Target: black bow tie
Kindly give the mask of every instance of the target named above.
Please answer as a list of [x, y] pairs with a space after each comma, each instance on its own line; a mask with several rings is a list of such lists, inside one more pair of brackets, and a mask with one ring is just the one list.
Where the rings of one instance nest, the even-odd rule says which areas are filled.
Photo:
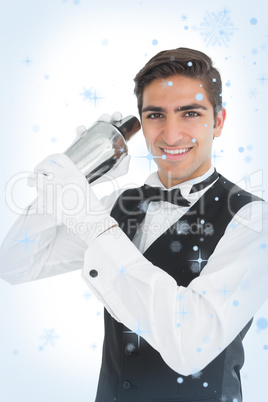
[[[111, 214], [118, 222], [122, 230], [132, 239], [136, 231], [139, 224], [141, 223], [145, 216], [150, 202], [157, 201], [166, 201], [184, 207], [190, 206], [190, 202], [182, 196], [180, 189], [178, 188], [168, 191], [158, 187], [153, 187], [146, 185], [145, 186], [124, 191], [117, 200], [112, 210]], [[218, 178], [218, 174], [215, 170], [214, 173], [205, 180], [193, 186], [190, 192], [190, 194], [203, 189], [214, 182]]]
[[161, 189], [163, 188], [157, 187], [152, 187], [148, 185], [145, 185], [140, 188], [141, 190], [141, 201], [146, 201], [148, 204], [153, 201], [164, 201], [172, 203], [176, 205], [183, 206], [189, 206], [190, 202], [182, 196], [180, 189], [178, 188], [168, 191]]
[[[140, 188], [142, 196], [141, 195], [142, 200], [146, 200], [148, 203], [152, 201], [166, 201], [179, 206], [189, 206], [190, 202], [182, 196], [181, 191], [178, 187], [174, 189], [169, 191], [163, 189], [159, 187], [152, 187], [146, 184]], [[199, 191], [205, 188], [212, 183], [218, 178], [218, 174], [215, 170], [212, 175], [211, 175], [206, 179], [199, 183], [193, 185], [189, 194]]]

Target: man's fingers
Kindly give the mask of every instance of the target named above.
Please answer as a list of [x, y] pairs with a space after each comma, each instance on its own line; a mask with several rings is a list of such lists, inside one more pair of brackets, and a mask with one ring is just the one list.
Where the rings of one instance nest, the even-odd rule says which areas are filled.
[[118, 121], [122, 120], [122, 114], [118, 111], [117, 111], [113, 113], [111, 117], [111, 120], [114, 121]]
[[103, 121], [109, 123], [113, 122], [114, 121], [120, 121], [122, 118], [122, 114], [118, 111], [117, 111], [112, 114], [113, 115], [105, 114], [101, 115], [97, 120], [98, 121]]
[[103, 121], [109, 123], [111, 122], [111, 116], [108, 114], [104, 114], [100, 116], [97, 120], [98, 121]]
[[79, 138], [83, 133], [84, 132], [86, 131], [86, 127], [83, 125], [79, 126], [76, 128], [76, 137]]

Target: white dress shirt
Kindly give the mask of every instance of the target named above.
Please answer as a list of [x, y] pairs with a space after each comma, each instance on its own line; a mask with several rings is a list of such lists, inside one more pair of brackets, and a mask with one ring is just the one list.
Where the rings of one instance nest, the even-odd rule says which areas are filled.
[[[179, 207], [163, 201], [150, 203], [146, 218], [131, 242], [119, 227], [113, 228], [94, 238], [88, 247], [72, 230], [67, 231], [64, 226], [56, 227], [53, 218], [45, 215], [31, 215], [20, 217], [11, 229], [2, 245], [0, 274], [2, 278], [13, 284], [34, 280], [82, 268], [82, 276], [90, 288], [107, 309], [113, 317], [141, 336], [157, 350], [172, 369], [184, 375], [188, 375], [200, 370], [215, 358], [238, 334], [261, 306], [267, 297], [268, 269], [268, 210], [267, 203], [256, 201], [245, 206], [235, 215], [201, 273], [188, 287], [178, 286], [175, 280], [161, 269], [149, 262], [142, 254], [166, 229], [183, 216], [190, 207]], [[190, 201], [192, 206], [209, 188], [189, 195], [192, 181], [175, 186], [181, 188], [182, 195]], [[102, 199], [103, 204], [110, 210], [122, 190]], [[155, 173], [145, 182], [150, 185], [163, 186]], [[212, 174], [212, 167], [205, 175], [195, 179], [195, 184]], [[25, 238], [25, 233], [29, 240], [25, 251], [25, 243], [18, 241]], [[89, 274], [92, 270], [97, 271], [97, 276], [93, 277]]]

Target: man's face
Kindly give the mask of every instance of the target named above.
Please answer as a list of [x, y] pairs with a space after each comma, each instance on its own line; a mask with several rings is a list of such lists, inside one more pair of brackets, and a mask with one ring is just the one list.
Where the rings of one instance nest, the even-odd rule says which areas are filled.
[[179, 75], [164, 78], [155, 79], [143, 90], [142, 125], [147, 145], [157, 164], [159, 177], [163, 184], [168, 188], [187, 180], [193, 179], [202, 175], [210, 168], [213, 138], [221, 135], [226, 113], [224, 109], [219, 112], [215, 123], [213, 108], [204, 89], [200, 80]]

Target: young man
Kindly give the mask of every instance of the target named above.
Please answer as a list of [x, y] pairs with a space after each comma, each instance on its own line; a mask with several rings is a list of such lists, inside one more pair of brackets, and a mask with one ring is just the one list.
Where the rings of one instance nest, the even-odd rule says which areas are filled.
[[[211, 154], [213, 139], [221, 134], [226, 114], [221, 102], [221, 78], [208, 56], [196, 50], [180, 48], [162, 52], [151, 59], [135, 78], [135, 87], [145, 140], [158, 166], [158, 172], [151, 175], [142, 188], [131, 189], [105, 198], [99, 203], [84, 177], [65, 155], [55, 155], [46, 159], [35, 168], [43, 182], [35, 181], [40, 193], [38, 200], [30, 206], [28, 216], [18, 221], [4, 243], [2, 277], [12, 283], [17, 283], [82, 268], [82, 277], [105, 306], [105, 333], [102, 364], [96, 402], [136, 402], [223, 401], [242, 402], [242, 396], [239, 372], [244, 360], [242, 340], [250, 325], [252, 317], [265, 300], [268, 271], [261, 247], [267, 237], [267, 204], [236, 186], [217, 173], [211, 165]], [[53, 199], [56, 204], [55, 213], [31, 214], [39, 205], [45, 206], [47, 185], [60, 189]], [[66, 188], [72, 183], [79, 187], [85, 206], [71, 215], [73, 202], [70, 191], [66, 197]], [[19, 232], [24, 233], [26, 228], [29, 236], [37, 241], [25, 256], [14, 241]], [[86, 224], [87, 229], [78, 235], [67, 230], [70, 217], [78, 224]], [[68, 214], [62, 206], [63, 196], [68, 204]]]

